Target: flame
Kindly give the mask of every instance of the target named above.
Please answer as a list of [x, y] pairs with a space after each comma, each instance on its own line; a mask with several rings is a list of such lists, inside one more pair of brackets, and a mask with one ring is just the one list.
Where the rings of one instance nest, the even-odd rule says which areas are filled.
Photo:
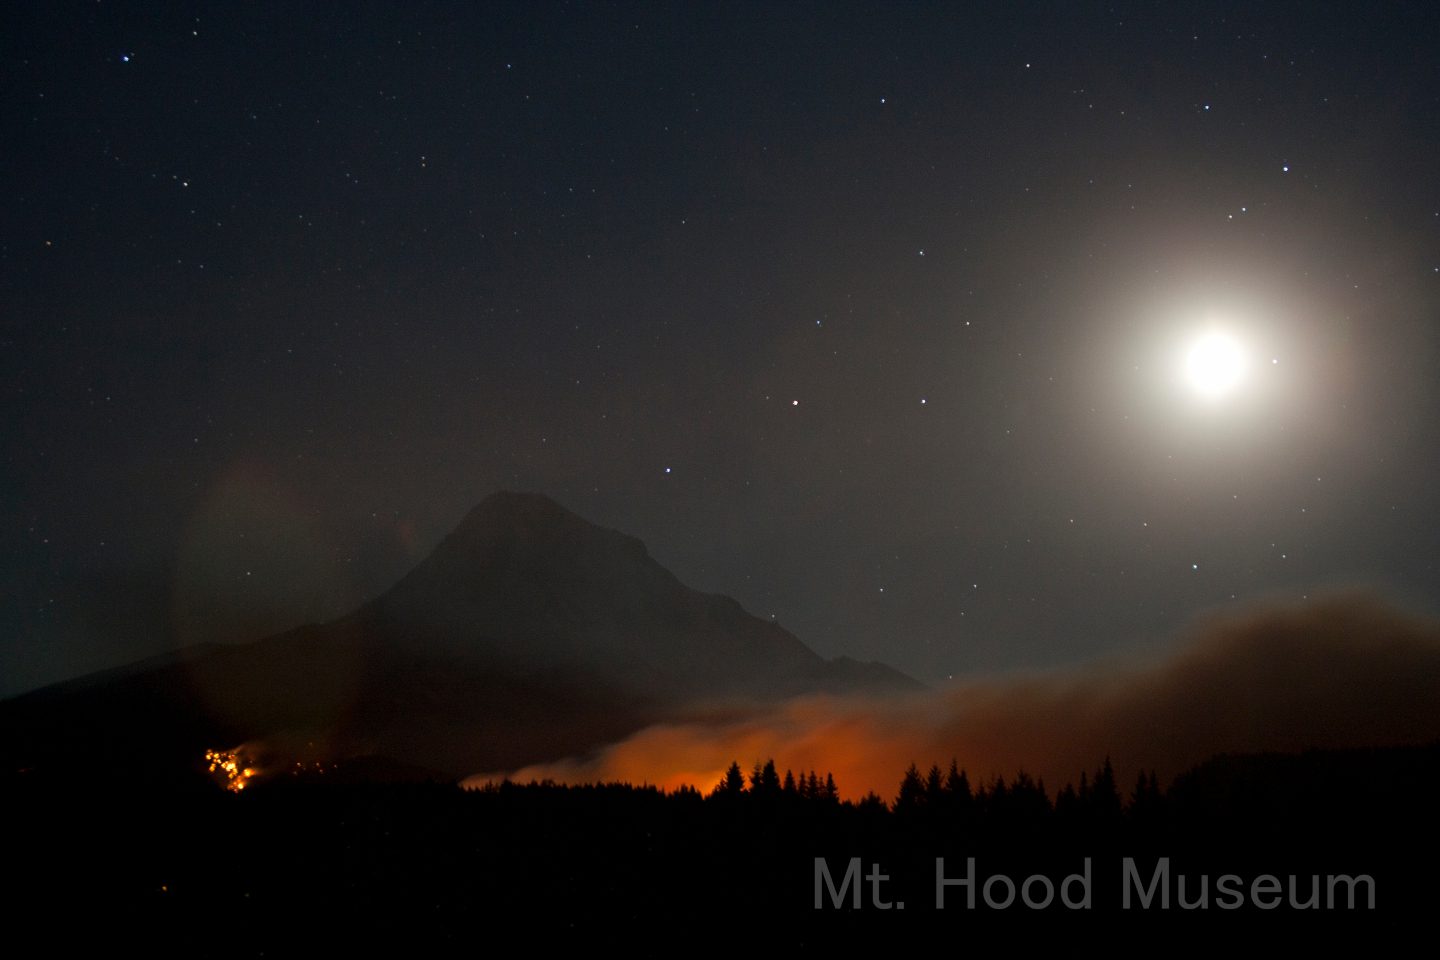
[[219, 777], [227, 790], [236, 793], [242, 792], [259, 771], [250, 765], [241, 748], [230, 751], [207, 750], [205, 754], [209, 772]]

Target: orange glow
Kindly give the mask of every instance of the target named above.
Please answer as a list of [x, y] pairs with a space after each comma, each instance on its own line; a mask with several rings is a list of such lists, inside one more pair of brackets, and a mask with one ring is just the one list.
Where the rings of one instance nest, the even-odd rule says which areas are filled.
[[1121, 783], [1129, 784], [1140, 769], [1155, 770], [1164, 780], [1216, 754], [1433, 742], [1440, 733], [1440, 699], [1423, 679], [1440, 671], [1440, 625], [1403, 616], [1362, 596], [1340, 595], [1301, 605], [1265, 605], [1200, 624], [1188, 643], [1160, 658], [1103, 663], [1051, 673], [978, 678], [910, 695], [873, 699], [814, 696], [781, 703], [716, 705], [678, 722], [650, 726], [594, 754], [468, 779], [468, 786], [500, 780], [646, 783], [672, 790], [685, 783], [709, 794], [733, 760], [748, 774], [754, 764], [773, 758], [778, 771], [833, 773], [841, 798], [857, 800], [870, 791], [892, 801], [907, 765], [947, 767], [953, 757], [978, 786], [1023, 771], [1044, 781], [1050, 793], [1111, 757]]
[[[732, 761], [738, 761], [747, 776], [755, 763], [773, 758], [782, 778], [787, 769], [799, 776], [816, 770], [821, 780], [833, 772], [841, 797], [857, 801], [872, 789], [889, 799], [910, 759], [922, 760], [911, 751], [935, 749], [918, 731], [927, 728], [929, 702], [924, 698], [878, 701], [812, 696], [774, 705], [724, 708], [715, 715], [683, 723], [661, 724], [646, 729], [592, 757], [529, 767], [508, 774], [513, 781], [548, 780], [567, 783], [610, 781], [651, 784], [670, 792], [689, 785], [708, 795], [721, 780]], [[486, 774], [469, 779], [469, 786], [501, 779], [504, 774]], [[951, 753], [947, 752], [925, 760], [948, 765]]]
[[207, 750], [205, 754], [209, 772], [217, 777], [229, 791], [237, 793], [242, 792], [259, 772], [255, 767], [250, 765], [240, 748], [232, 751]]

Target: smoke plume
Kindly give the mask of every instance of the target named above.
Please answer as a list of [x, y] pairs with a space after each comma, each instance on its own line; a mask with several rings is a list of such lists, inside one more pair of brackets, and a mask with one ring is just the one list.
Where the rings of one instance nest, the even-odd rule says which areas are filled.
[[[1422, 743], [1440, 739], [1440, 624], [1407, 616], [1363, 595], [1336, 595], [1299, 606], [1274, 604], [1200, 622], [1169, 655], [1144, 664], [1132, 658], [1057, 672], [972, 679], [936, 691], [885, 699], [809, 697], [768, 705], [727, 704], [698, 709], [681, 720], [649, 727], [594, 754], [509, 772], [511, 780], [551, 779], [562, 782], [622, 781], [712, 789], [733, 760], [748, 770], [755, 761], [774, 757], [779, 769], [833, 771], [843, 795], [854, 799], [871, 790], [890, 800], [908, 764], [947, 766], [952, 758], [982, 782], [1023, 769], [1054, 789], [1110, 757], [1123, 778], [1153, 768], [1164, 780], [1217, 753], [1277, 751]], [[468, 782], [490, 781], [506, 774], [481, 774]]]

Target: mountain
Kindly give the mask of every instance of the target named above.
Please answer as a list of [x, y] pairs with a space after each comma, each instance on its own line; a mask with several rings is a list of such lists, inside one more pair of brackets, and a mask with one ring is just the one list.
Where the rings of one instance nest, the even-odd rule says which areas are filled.
[[813, 692], [889, 692], [919, 685], [884, 665], [823, 659], [780, 626], [755, 617], [730, 598], [692, 591], [656, 562], [638, 539], [591, 524], [543, 495], [499, 492], [480, 503], [432, 553], [387, 592], [334, 622], [306, 626], [245, 645], [194, 649], [43, 689], [0, 704], [0, 754], [6, 771], [74, 772], [83, 757], [88, 777], [120, 765], [130, 778], [189, 775], [208, 749], [245, 744], [246, 754], [265, 769], [307, 770], [361, 757], [455, 777], [480, 770], [511, 768], [592, 750], [656, 721], [677, 718], [708, 700], [761, 699]]
[[383, 596], [355, 612], [350, 625], [368, 635], [386, 637], [394, 646], [442, 648], [459, 657], [482, 657], [514, 666], [581, 666], [594, 675], [637, 690], [703, 695], [740, 693], [769, 695], [897, 684], [900, 676], [877, 666], [860, 675], [821, 658], [790, 633], [745, 611], [734, 599], [690, 590], [651, 557], [641, 540], [591, 524], [544, 496], [503, 492], [484, 500], [424, 561]]

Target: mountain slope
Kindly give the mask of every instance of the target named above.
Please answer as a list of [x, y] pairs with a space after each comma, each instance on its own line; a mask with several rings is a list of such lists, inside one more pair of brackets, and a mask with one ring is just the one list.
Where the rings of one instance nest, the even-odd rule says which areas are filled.
[[651, 558], [640, 540], [590, 524], [544, 496], [501, 492], [483, 501], [423, 562], [382, 597], [358, 611], [355, 619], [368, 634], [385, 636], [395, 643], [442, 645], [458, 656], [482, 655], [517, 664], [582, 666], [619, 683], [653, 692], [710, 693], [779, 693], [865, 685], [831, 666], [787, 631], [747, 613], [731, 598], [692, 591]]
[[383, 595], [337, 621], [297, 629], [246, 645], [196, 651], [52, 687], [0, 704], [5, 769], [60, 769], [82, 756], [124, 761], [128, 770], [170, 771], [193, 764], [206, 747], [248, 743], [286, 762], [365, 756], [389, 757], [457, 776], [480, 769], [509, 768], [590, 750], [703, 701], [729, 697], [762, 698], [812, 692], [877, 692], [919, 686], [890, 668], [848, 660], [826, 661], [780, 627], [748, 614], [733, 599], [691, 591], [650, 557], [641, 541], [591, 524], [543, 496], [502, 492], [486, 499], [410, 573]]

